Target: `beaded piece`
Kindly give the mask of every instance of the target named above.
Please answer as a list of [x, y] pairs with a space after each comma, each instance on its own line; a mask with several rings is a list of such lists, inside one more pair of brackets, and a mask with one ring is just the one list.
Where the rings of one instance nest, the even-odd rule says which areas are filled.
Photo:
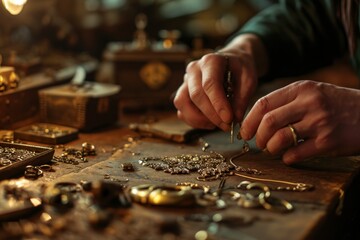
[[144, 157], [138, 161], [143, 166], [149, 167], [159, 171], [163, 171], [167, 173], [174, 174], [189, 174], [192, 172], [197, 172], [203, 177], [213, 177], [227, 173], [232, 169], [231, 165], [227, 164], [225, 158], [221, 154], [211, 151], [210, 154], [183, 154], [175, 156], [153, 157]]
[[53, 138], [65, 135], [72, 133], [72, 131], [70, 130], [59, 127], [52, 127], [45, 125], [32, 125], [30, 129], [27, 130], [28, 133], [31, 133], [36, 135], [52, 137]]
[[12, 147], [4, 147], [0, 146], [0, 168], [3, 167], [10, 165], [16, 162], [22, 161], [36, 156], [36, 153], [37, 152], [24, 149], [19, 149]]
[[90, 156], [94, 156], [97, 154], [96, 151], [96, 147], [90, 143], [84, 142], [81, 149], [71, 148], [65, 148], [63, 149], [63, 153], [59, 156], [54, 156], [52, 160], [54, 162], [60, 162], [68, 164], [77, 165], [80, 163], [84, 163], [88, 162], [87, 158], [85, 157]]

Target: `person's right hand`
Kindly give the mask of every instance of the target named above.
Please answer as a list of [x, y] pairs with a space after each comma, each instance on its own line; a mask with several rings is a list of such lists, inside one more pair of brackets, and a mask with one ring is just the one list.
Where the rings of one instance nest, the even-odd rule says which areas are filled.
[[[177, 91], [176, 95], [174, 99], [174, 104], [177, 109], [178, 117], [194, 128], [211, 129], [218, 127], [225, 131], [229, 130], [230, 125], [234, 118], [240, 122], [243, 117], [249, 101], [257, 86], [257, 75], [254, 64], [254, 60], [251, 55], [243, 51], [239, 51], [235, 54], [227, 51], [216, 52], [205, 55], [199, 60], [193, 61], [188, 64], [184, 77], [184, 81]], [[224, 83], [226, 76], [226, 69], [227, 61], [229, 61], [229, 69], [232, 74], [232, 79], [234, 87], [234, 95], [232, 105], [227, 98], [224, 88]]]

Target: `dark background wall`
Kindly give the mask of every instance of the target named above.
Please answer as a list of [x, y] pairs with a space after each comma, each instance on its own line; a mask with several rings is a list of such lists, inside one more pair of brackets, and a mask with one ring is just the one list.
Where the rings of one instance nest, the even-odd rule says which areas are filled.
[[19, 54], [40, 55], [50, 50], [57, 50], [75, 52], [85, 52], [100, 58], [102, 52], [107, 44], [114, 41], [132, 41], [136, 29], [135, 18], [140, 12], [148, 17], [146, 31], [150, 40], [156, 41], [161, 38], [159, 34], [160, 30], [179, 30], [181, 34], [178, 40], [192, 48], [193, 38], [201, 38], [205, 48], [215, 48], [221, 45], [228, 37], [254, 14], [273, 3], [269, 0], [152, 0], [28, 0], [23, 10], [19, 15], [13, 16], [5, 10], [2, 4], [0, 10], [0, 53], [5, 59], [10, 53], [15, 51]]

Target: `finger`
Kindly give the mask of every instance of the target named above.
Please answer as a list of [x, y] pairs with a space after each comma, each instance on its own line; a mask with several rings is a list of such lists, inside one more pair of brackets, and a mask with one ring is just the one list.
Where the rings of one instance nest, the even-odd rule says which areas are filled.
[[289, 148], [283, 155], [283, 162], [286, 164], [290, 165], [312, 157], [317, 156], [323, 153], [324, 149], [318, 148], [315, 143], [315, 139], [311, 138], [312, 139], [308, 139], [295, 147]]
[[189, 125], [195, 128], [213, 129], [216, 126], [210, 122], [206, 116], [204, 116], [202, 112], [193, 104], [188, 93], [188, 88], [186, 80], [179, 88], [174, 99], [174, 104], [177, 109], [178, 109], [177, 113], [178, 117], [188, 124]]
[[[305, 113], [304, 108], [300, 107], [296, 101], [289, 102], [290, 103], [275, 109], [265, 114], [260, 123], [257, 130], [256, 135], [256, 142], [257, 146], [261, 149], [267, 147], [268, 142], [276, 133], [280, 131], [289, 124], [298, 122], [304, 117]], [[286, 130], [289, 130], [288, 126]]]
[[191, 117], [184, 117], [186, 116], [190, 116], [185, 113], [185, 114], [182, 112], [178, 110], [177, 113], [178, 118], [184, 121], [185, 123], [194, 128], [201, 129], [209, 129], [209, 130], [214, 129], [217, 127], [209, 121], [205, 116], [201, 115], [194, 115]]
[[200, 62], [202, 71], [202, 88], [203, 88], [217, 115], [221, 120], [224, 123], [230, 124], [233, 118], [232, 109], [228, 99], [226, 97], [223, 85], [224, 81], [226, 62], [225, 57], [219, 54], [205, 55]]
[[254, 92], [257, 84], [257, 78], [255, 70], [252, 64], [246, 61], [240, 61], [240, 59], [236, 59], [238, 60], [232, 62], [231, 68], [234, 73], [235, 90], [234, 97], [235, 101], [234, 102], [234, 106], [235, 114], [237, 121], [242, 122], [243, 118], [249, 102], [250, 98]]
[[212, 123], [225, 131], [227, 131], [229, 128], [228, 124], [224, 124], [214, 108], [209, 98], [205, 92], [204, 91], [201, 79], [202, 79], [202, 76], [200, 71], [191, 71], [193, 72], [187, 74], [187, 79], [184, 79], [187, 81], [188, 87], [188, 94], [193, 103], [197, 108], [197, 109], [203, 113], [203, 115], [207, 117]]
[[186, 106], [184, 105], [190, 101], [189, 98], [187, 91], [187, 82], [185, 81], [186, 75], [185, 73], [184, 77], [184, 81], [177, 90], [174, 97], [173, 102], [174, 106], [178, 109], [181, 110]]
[[[279, 154], [285, 151], [285, 150], [298, 144], [298, 140], [300, 140], [300, 136], [298, 132], [299, 127], [299, 123], [298, 125], [294, 124], [292, 126], [295, 132], [293, 133], [291, 129], [287, 126], [280, 129], [276, 131], [272, 137], [269, 140], [266, 145], [266, 147], [267, 151], [274, 155]], [[293, 134], [297, 134], [296, 135], [295, 138]], [[296, 138], [296, 143], [295, 141]]]
[[295, 90], [296, 87], [290, 86], [282, 88], [271, 93], [259, 99], [254, 105], [242, 123], [241, 132], [242, 137], [247, 140], [252, 138], [255, 134], [261, 121], [265, 114], [275, 109], [292, 101], [297, 97], [297, 93]]

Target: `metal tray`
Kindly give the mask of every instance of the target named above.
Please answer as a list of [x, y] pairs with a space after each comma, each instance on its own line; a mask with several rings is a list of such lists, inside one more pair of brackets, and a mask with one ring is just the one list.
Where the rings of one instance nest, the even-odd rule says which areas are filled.
[[49, 144], [61, 144], [69, 142], [78, 138], [78, 129], [74, 128], [55, 124], [43, 123], [37, 123], [14, 130], [14, 139], [19, 139], [34, 142]]
[[[35, 152], [35, 155], [25, 159], [17, 161], [5, 166], [0, 166], [0, 180], [8, 179], [8, 178], [20, 176], [23, 174], [27, 165], [34, 165], [34, 166], [43, 164], [48, 163], [52, 160], [54, 153], [54, 148], [24, 144], [10, 143], [4, 142], [0, 142], [0, 148], [14, 148], [16, 152], [16, 150], [26, 150], [30, 151]], [[1, 159], [1, 153], [0, 156]]]

